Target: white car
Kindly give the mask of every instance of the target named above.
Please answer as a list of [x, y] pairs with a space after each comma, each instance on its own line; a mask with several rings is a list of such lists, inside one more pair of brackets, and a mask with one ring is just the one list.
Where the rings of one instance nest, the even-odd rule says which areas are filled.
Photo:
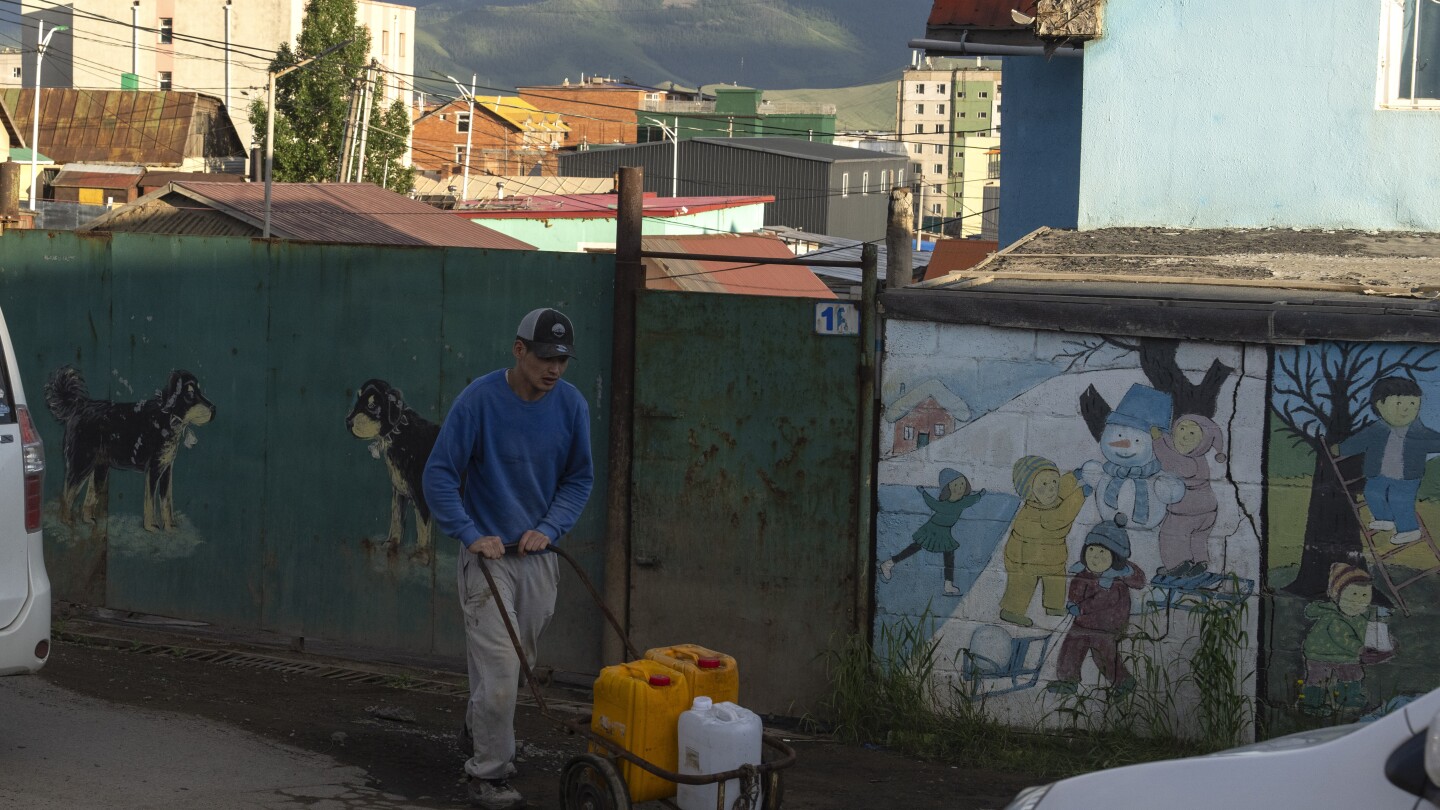
[[0, 313], [0, 361], [4, 361], [0, 371], [0, 675], [34, 672], [42, 667], [49, 655], [51, 623], [51, 590], [43, 559], [41, 523], [44, 495], [45, 453], [20, 381], [16, 357], [4, 318]]
[[1155, 762], [1095, 772], [1023, 790], [1006, 810], [1128, 810], [1132, 808], [1164, 808], [1168, 810], [1239, 810], [1246, 807], [1267, 810], [1317, 810], [1321, 808], [1352, 808], [1368, 810], [1417, 810], [1440, 805], [1440, 690], [1436, 690], [1373, 721], [1337, 726], [1294, 734], [1206, 756]]

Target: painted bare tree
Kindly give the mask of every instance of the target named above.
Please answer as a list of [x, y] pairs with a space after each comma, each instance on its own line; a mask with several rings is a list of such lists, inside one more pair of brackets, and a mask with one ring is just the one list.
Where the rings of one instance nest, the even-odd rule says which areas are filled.
[[[1225, 381], [1235, 370], [1216, 358], [1198, 383], [1191, 382], [1179, 365], [1176, 357], [1180, 344], [1179, 340], [1154, 338], [1139, 338], [1127, 339], [1098, 336], [1087, 340], [1070, 342], [1071, 350], [1061, 354], [1056, 359], [1070, 358], [1068, 371], [1083, 366], [1098, 353], [1108, 348], [1138, 354], [1142, 371], [1153, 388], [1172, 395], [1173, 417], [1189, 413], [1214, 418], [1218, 397]], [[1092, 435], [1098, 441], [1112, 407], [1094, 387], [1090, 386], [1080, 395], [1080, 411]]]
[[1296, 579], [1284, 590], [1309, 599], [1324, 598], [1332, 563], [1342, 562], [1368, 570], [1362, 544], [1363, 533], [1353, 506], [1354, 490], [1348, 489], [1341, 477], [1354, 479], [1360, 476], [1359, 458], [1332, 463], [1329, 449], [1374, 422], [1375, 416], [1369, 405], [1369, 392], [1375, 381], [1389, 376], [1413, 378], [1436, 369], [1440, 349], [1415, 347], [1386, 347], [1347, 341], [1275, 351], [1271, 408], [1297, 446], [1308, 446], [1316, 457], [1306, 516], [1302, 561]]

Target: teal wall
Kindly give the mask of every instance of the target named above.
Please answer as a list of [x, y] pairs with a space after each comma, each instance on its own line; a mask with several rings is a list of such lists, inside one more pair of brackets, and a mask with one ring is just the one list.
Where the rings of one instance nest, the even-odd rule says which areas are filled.
[[[601, 569], [608, 434], [607, 403], [613, 264], [611, 256], [264, 242], [241, 238], [12, 231], [0, 238], [0, 293], [25, 385], [47, 449], [46, 554], [58, 598], [117, 608], [415, 652], [458, 653], [463, 647], [453, 579], [457, 544], [435, 530], [430, 553], [417, 546], [414, 513], [407, 510], [405, 539], [396, 547], [387, 546], [391, 488], [386, 468], [345, 425], [359, 387], [373, 377], [391, 382], [422, 419], [438, 423], [469, 379], [509, 363], [512, 324], [534, 306], [556, 306], [573, 317], [581, 343], [567, 376], [590, 401], [597, 484], [582, 519], [565, 544], [597, 579]], [[175, 368], [191, 371], [217, 412], [212, 422], [192, 428], [195, 446], [180, 449], [173, 468], [176, 527], [148, 532], [141, 524], [143, 474], [121, 470], [111, 472], [108, 518], [64, 526], [57, 503], [65, 470], [61, 424], [44, 409], [44, 384], [54, 368], [76, 366], [94, 399], [135, 402], [151, 397]], [[566, 586], [541, 658], [564, 669], [591, 670], [598, 661], [599, 625], [582, 589]]]
[[[533, 245], [543, 251], [576, 252], [589, 245], [614, 247], [616, 220], [608, 218], [581, 219], [567, 218], [539, 219], [499, 218], [475, 218], [475, 222]], [[643, 221], [642, 231], [644, 235], [700, 235], [717, 233], [752, 233], [764, 226], [764, 204], [755, 204], [672, 217], [646, 217]]]

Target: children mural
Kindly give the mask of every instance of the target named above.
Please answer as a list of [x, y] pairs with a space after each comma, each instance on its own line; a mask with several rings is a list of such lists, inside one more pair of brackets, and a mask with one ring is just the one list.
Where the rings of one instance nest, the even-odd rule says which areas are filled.
[[[1137, 662], [1162, 661], [1170, 675], [1183, 676], [1196, 651], [1208, 607], [1246, 604], [1244, 650], [1236, 665], [1237, 680], [1271, 735], [1377, 715], [1437, 686], [1433, 664], [1440, 656], [1440, 551], [1430, 527], [1440, 525], [1440, 405], [1440, 346], [1337, 342], [1292, 346], [1235, 345], [890, 321], [881, 392], [894, 423], [936, 391], [968, 417], [911, 443], [900, 428], [883, 432], [879, 483], [877, 624], [926, 619], [936, 647], [937, 678], [985, 700], [985, 710], [1023, 727], [1050, 724], [1077, 705], [1074, 695], [1121, 694], [1139, 688]], [[974, 500], [949, 524], [953, 577], [937, 557], [906, 549], [935, 532], [940, 511], [925, 496], [963, 475]], [[1181, 689], [1177, 706], [1195, 698]]]
[[1428, 527], [1440, 518], [1440, 477], [1432, 470], [1440, 436], [1425, 423], [1440, 424], [1440, 349], [1423, 346], [1337, 342], [1274, 350], [1267, 467], [1268, 579], [1273, 591], [1273, 643], [1268, 653], [1269, 691], [1276, 730], [1306, 727], [1307, 723], [1352, 720], [1433, 688], [1440, 595], [1440, 551]]
[[[1249, 599], [1259, 578], [1261, 467], [1268, 364], [1264, 348], [1097, 336], [1083, 337], [972, 326], [890, 321], [882, 392], [887, 408], [915, 390], [951, 392], [969, 410], [969, 419], [920, 446], [886, 435], [879, 477], [877, 623], [928, 618], [936, 645], [938, 677], [986, 697], [986, 710], [1022, 725], [1056, 723], [1056, 707], [1069, 695], [1098, 689], [1122, 693], [1135, 685], [1127, 660], [1137, 653], [1138, 639], [1180, 653], [1198, 633], [1198, 615], [1181, 608], [1214, 599]], [[892, 563], [931, 516], [923, 503], [904, 494], [938, 479], [946, 468], [962, 472], [981, 498], [953, 524], [958, 595], [937, 600], [933, 574]], [[1254, 449], [1240, 460], [1224, 451], [1237, 445]]]

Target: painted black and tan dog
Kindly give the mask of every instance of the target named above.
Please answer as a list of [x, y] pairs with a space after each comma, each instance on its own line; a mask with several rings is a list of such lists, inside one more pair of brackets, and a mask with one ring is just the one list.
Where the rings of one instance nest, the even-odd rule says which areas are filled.
[[195, 440], [191, 428], [212, 421], [216, 407], [202, 394], [197, 378], [188, 371], [172, 370], [165, 387], [146, 401], [125, 403], [91, 399], [81, 373], [67, 365], [54, 371], [44, 387], [47, 408], [64, 427], [63, 446], [66, 470], [60, 505], [61, 521], [73, 526], [74, 502], [82, 485], [87, 487], [82, 509], [82, 520], [91, 522], [108, 512], [108, 475], [111, 467], [144, 472], [143, 527], [148, 531], [174, 529], [173, 467], [180, 445], [192, 446]]
[[418, 553], [428, 553], [430, 542], [430, 511], [425, 499], [422, 483], [423, 471], [439, 433], [439, 426], [426, 420], [405, 404], [402, 392], [383, 380], [371, 379], [359, 388], [354, 406], [345, 421], [353, 436], [371, 441], [370, 450], [374, 457], [384, 459], [392, 487], [390, 522], [387, 543], [397, 548], [404, 538], [405, 506], [413, 504], [416, 517], [416, 541]]

